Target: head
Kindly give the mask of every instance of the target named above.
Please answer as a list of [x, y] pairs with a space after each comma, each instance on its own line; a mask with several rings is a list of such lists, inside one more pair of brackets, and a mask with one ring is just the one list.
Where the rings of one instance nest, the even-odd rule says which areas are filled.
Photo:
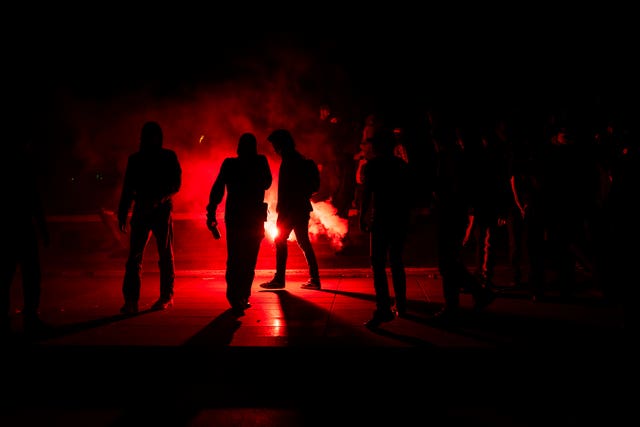
[[237, 150], [238, 157], [246, 157], [253, 156], [257, 155], [257, 140], [254, 134], [248, 132], [241, 135], [238, 143]]
[[295, 148], [295, 143], [293, 138], [288, 130], [284, 129], [277, 129], [272, 132], [267, 138], [267, 139], [273, 146], [276, 153], [281, 154], [293, 151]]
[[140, 140], [140, 149], [145, 151], [150, 150], [156, 150], [162, 147], [163, 141], [163, 134], [162, 129], [158, 123], [154, 121], [147, 121], [143, 126], [141, 131]]
[[373, 151], [376, 156], [381, 156], [394, 155], [394, 146], [396, 145], [396, 141], [394, 135], [393, 129], [382, 128], [370, 139], [371, 145]]

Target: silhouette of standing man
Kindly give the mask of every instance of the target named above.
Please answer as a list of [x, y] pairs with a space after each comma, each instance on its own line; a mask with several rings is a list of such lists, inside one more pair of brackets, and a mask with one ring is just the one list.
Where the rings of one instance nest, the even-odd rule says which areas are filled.
[[275, 239], [276, 253], [276, 272], [273, 280], [260, 284], [263, 289], [283, 289], [285, 285], [286, 266], [288, 254], [288, 238], [293, 230], [295, 234], [297, 243], [303, 252], [307, 262], [310, 276], [308, 281], [301, 286], [305, 289], [313, 289], [317, 290], [321, 288], [319, 269], [315, 253], [309, 238], [309, 221], [312, 210], [311, 197], [319, 189], [319, 171], [314, 161], [305, 157], [296, 150], [294, 140], [289, 131], [284, 129], [279, 129], [272, 132], [267, 138], [272, 144], [277, 154], [281, 156], [282, 160], [279, 170], [278, 181], [277, 210], [277, 227], [278, 233]]
[[403, 259], [403, 254], [410, 221], [411, 203], [411, 180], [409, 166], [404, 160], [394, 154], [394, 142], [392, 131], [385, 129], [378, 132], [370, 139], [374, 155], [363, 167], [362, 176], [363, 185], [360, 212], [360, 227], [363, 232], [370, 232], [370, 253], [376, 303], [376, 309], [371, 319], [364, 324], [368, 327], [374, 328], [395, 318], [390, 295], [386, 270], [387, 258], [390, 265], [397, 313], [401, 316], [405, 316], [407, 308], [406, 285], [406, 275]]
[[2, 285], [0, 301], [3, 312], [2, 333], [9, 334], [11, 329], [10, 306], [11, 286], [17, 270], [20, 266], [23, 294], [23, 307], [22, 311], [24, 332], [29, 335], [36, 335], [46, 332], [47, 327], [40, 318], [38, 312], [41, 294], [41, 267], [39, 255], [39, 238], [45, 247], [49, 247], [49, 234], [43, 207], [34, 176], [35, 173], [28, 162], [29, 150], [28, 142], [22, 141], [20, 135], [13, 135], [17, 137], [6, 146], [4, 159], [8, 167], [2, 168], [3, 181], [5, 185], [3, 197], [10, 204], [0, 210], [0, 220], [5, 226], [3, 231], [5, 250], [1, 260], [1, 275]]
[[152, 305], [151, 310], [163, 310], [173, 305], [174, 284], [175, 276], [173, 248], [172, 198], [181, 188], [182, 172], [176, 153], [172, 150], [163, 147], [163, 130], [157, 122], [149, 121], [144, 124], [141, 131], [139, 151], [129, 155], [118, 210], [118, 220], [120, 231], [126, 232], [127, 217], [132, 204], [133, 208], [130, 223], [130, 249], [126, 264], [122, 290], [125, 302], [121, 309], [122, 314], [133, 314], [138, 312], [138, 303], [140, 295], [143, 254], [151, 236], [155, 237], [159, 256], [160, 290], [159, 299]]
[[254, 278], [257, 260], [261, 243], [265, 235], [264, 223], [267, 219], [267, 206], [264, 201], [265, 191], [272, 185], [272, 176], [267, 157], [257, 152], [257, 140], [253, 133], [244, 133], [239, 140], [237, 148], [237, 157], [230, 157], [225, 159], [212, 186], [207, 207], [207, 227], [212, 231], [217, 226], [216, 211], [223, 198], [226, 189], [227, 194], [224, 218], [226, 227], [227, 257], [225, 280], [227, 285], [226, 297], [235, 315], [243, 315], [245, 309], [250, 307], [249, 299]]
[[437, 224], [438, 267], [442, 278], [442, 286], [445, 308], [434, 314], [433, 321], [444, 326], [453, 326], [460, 321], [460, 289], [465, 288], [472, 294], [476, 310], [482, 309], [491, 303], [495, 297], [490, 289], [482, 286], [479, 280], [469, 272], [462, 256], [462, 250], [465, 232], [472, 206], [470, 193], [473, 180], [470, 156], [465, 143], [467, 128], [463, 125], [451, 123], [438, 123], [434, 130], [434, 140], [437, 162], [436, 179], [433, 197]]

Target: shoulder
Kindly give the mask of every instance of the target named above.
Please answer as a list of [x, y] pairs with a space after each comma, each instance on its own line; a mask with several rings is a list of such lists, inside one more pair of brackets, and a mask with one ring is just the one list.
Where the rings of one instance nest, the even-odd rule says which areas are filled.
[[162, 154], [168, 158], [176, 159], [176, 161], [178, 157], [176, 152], [174, 150], [166, 148], [162, 148]]

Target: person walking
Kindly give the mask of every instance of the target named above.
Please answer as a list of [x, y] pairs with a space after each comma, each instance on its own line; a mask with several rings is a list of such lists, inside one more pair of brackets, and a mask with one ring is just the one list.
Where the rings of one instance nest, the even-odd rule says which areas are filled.
[[264, 201], [265, 192], [272, 185], [272, 175], [266, 155], [258, 154], [256, 136], [252, 133], [243, 133], [239, 139], [236, 157], [229, 157], [224, 160], [210, 191], [209, 202], [206, 209], [207, 217], [207, 227], [213, 231], [217, 226], [216, 211], [223, 198], [226, 189], [227, 196], [225, 204], [224, 219], [226, 230], [227, 257], [225, 278], [227, 287], [226, 296], [234, 314], [241, 316], [251, 305], [249, 301], [260, 247], [265, 235], [264, 223], [267, 219], [267, 205]]
[[296, 148], [294, 139], [289, 131], [285, 129], [276, 129], [267, 138], [272, 145], [275, 151], [282, 159], [279, 169], [278, 178], [278, 186], [276, 210], [277, 216], [276, 224], [278, 233], [275, 239], [276, 255], [276, 271], [273, 279], [260, 285], [264, 289], [284, 289], [286, 282], [286, 267], [288, 255], [288, 238], [293, 230], [295, 234], [297, 244], [303, 252], [309, 269], [309, 279], [301, 288], [319, 290], [321, 286], [318, 264], [314, 249], [309, 238], [309, 225], [310, 215], [313, 210], [311, 198], [319, 188], [319, 171], [315, 161], [302, 155]]
[[364, 166], [362, 171], [363, 185], [359, 220], [361, 231], [370, 233], [370, 254], [376, 305], [372, 318], [365, 323], [367, 327], [374, 328], [385, 322], [395, 319], [386, 271], [387, 259], [390, 265], [395, 301], [395, 308], [399, 316], [404, 316], [407, 310], [406, 275], [403, 259], [403, 254], [410, 222], [411, 204], [411, 181], [409, 165], [401, 158], [394, 154], [395, 143], [392, 131], [382, 130], [370, 139], [374, 155]]
[[172, 213], [173, 209], [173, 196], [179, 191], [182, 181], [182, 169], [175, 151], [163, 147], [163, 132], [161, 127], [156, 121], [147, 121], [141, 129], [139, 151], [130, 155], [128, 159], [117, 213], [119, 229], [126, 234], [128, 213], [132, 210], [130, 222], [130, 246], [125, 268], [122, 290], [125, 302], [120, 311], [124, 314], [137, 314], [140, 294], [143, 256], [151, 235], [155, 237], [159, 259], [160, 285], [160, 296], [152, 306], [151, 310], [163, 310], [173, 305], [175, 270], [174, 266]]

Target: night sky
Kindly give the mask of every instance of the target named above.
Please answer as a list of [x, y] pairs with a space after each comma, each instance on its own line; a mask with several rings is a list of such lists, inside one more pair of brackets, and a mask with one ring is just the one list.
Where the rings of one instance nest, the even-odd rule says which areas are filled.
[[[233, 155], [239, 134], [248, 130], [257, 134], [262, 152], [272, 153], [264, 138], [275, 126], [292, 128], [302, 150], [314, 156], [316, 136], [313, 127], [320, 103], [328, 103], [350, 121], [358, 124], [370, 110], [385, 110], [400, 126], [422, 114], [428, 107], [443, 105], [465, 113], [488, 110], [538, 110], [566, 104], [584, 109], [637, 110], [632, 45], [634, 27], [627, 24], [625, 11], [543, 8], [520, 10], [482, 10], [453, 5], [447, 10], [427, 5], [403, 10], [399, 5], [338, 5], [319, 3], [273, 10], [271, 5], [177, 6], [125, 9], [106, 3], [86, 10], [60, 8], [7, 15], [14, 25], [5, 32], [8, 99], [18, 113], [29, 117], [29, 133], [35, 135], [41, 178], [46, 185], [51, 211], [90, 211], [101, 205], [112, 209], [119, 191], [127, 154], [137, 149], [139, 130], [145, 120], [159, 120], [165, 132], [165, 145], [178, 151], [187, 174], [178, 209], [199, 211], [223, 156]], [[82, 196], [89, 193], [98, 201]]]

